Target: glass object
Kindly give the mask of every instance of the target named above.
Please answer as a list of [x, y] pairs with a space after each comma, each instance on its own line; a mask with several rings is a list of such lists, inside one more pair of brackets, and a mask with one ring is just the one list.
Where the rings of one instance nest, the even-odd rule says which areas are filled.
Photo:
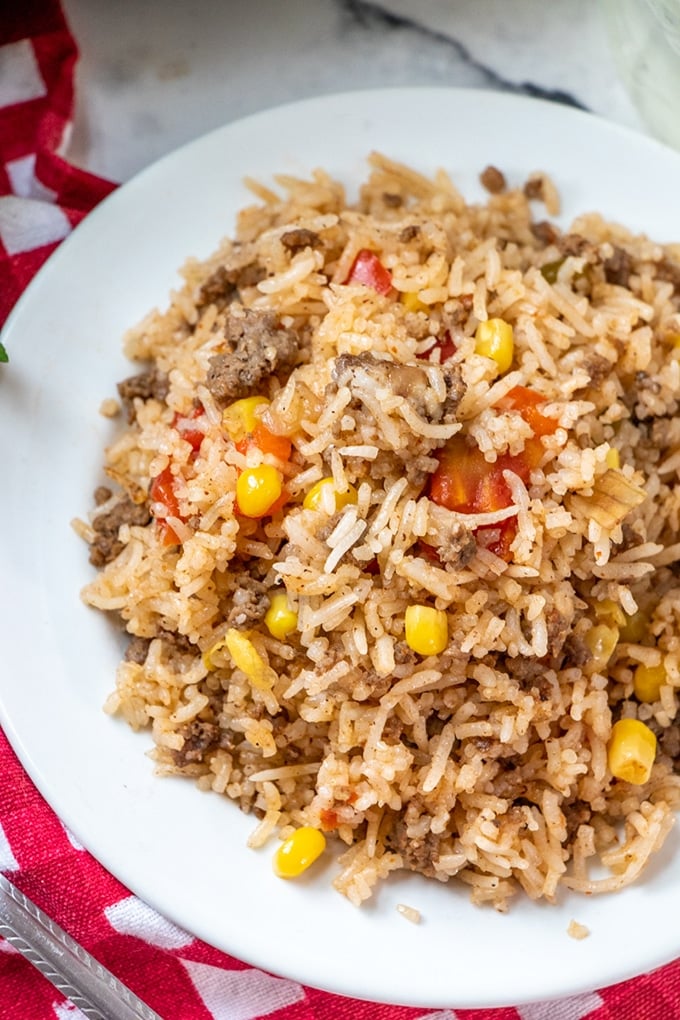
[[632, 99], [652, 132], [667, 143], [680, 149], [680, 0], [602, 0], [608, 17], [609, 27], [615, 58]]

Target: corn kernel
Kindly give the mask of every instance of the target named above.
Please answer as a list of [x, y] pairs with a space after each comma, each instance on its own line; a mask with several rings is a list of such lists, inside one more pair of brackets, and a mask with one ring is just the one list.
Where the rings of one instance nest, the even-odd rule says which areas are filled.
[[620, 628], [624, 626], [626, 622], [626, 615], [619, 604], [610, 599], [604, 599], [593, 603], [593, 609], [594, 613], [598, 619], [610, 622]]
[[429, 312], [429, 307], [419, 299], [417, 292], [403, 292], [401, 295], [401, 301], [406, 310], [410, 312]]
[[297, 629], [298, 616], [289, 606], [286, 592], [276, 592], [271, 598], [269, 607], [264, 617], [265, 624], [271, 635], [277, 639], [282, 641]]
[[448, 645], [448, 625], [446, 613], [428, 606], [415, 604], [408, 607], [405, 614], [405, 637], [407, 645], [418, 654], [426, 656], [440, 654]]
[[234, 443], [239, 442], [251, 434], [260, 420], [260, 416], [263, 409], [270, 404], [269, 400], [262, 396], [253, 396], [238, 400], [227, 407], [223, 412], [222, 421], [223, 426]]
[[494, 318], [479, 323], [475, 335], [475, 353], [490, 358], [496, 362], [498, 372], [502, 374], [508, 371], [512, 363], [514, 351], [514, 334], [512, 326], [504, 320], [499, 318]]
[[226, 633], [223, 642], [230, 654], [235, 666], [245, 674], [254, 688], [263, 691], [271, 690], [277, 678], [276, 674], [261, 656], [247, 635], [232, 627]]
[[639, 609], [635, 614], [631, 615], [625, 614], [625, 624], [621, 627], [620, 636], [622, 641], [633, 643], [640, 643], [646, 632], [649, 619], [647, 614]]
[[252, 518], [259, 518], [264, 516], [280, 498], [283, 490], [282, 475], [278, 470], [268, 464], [263, 464], [258, 467], [246, 469], [239, 475], [236, 486], [236, 500], [239, 512], [244, 516]]
[[283, 878], [296, 878], [310, 867], [322, 854], [326, 845], [326, 840], [322, 832], [310, 826], [304, 826], [299, 828], [279, 846], [274, 856], [273, 867], [277, 876]]
[[613, 725], [607, 751], [609, 769], [614, 777], [636, 785], [641, 785], [647, 782], [650, 776], [656, 753], [656, 736], [650, 728], [637, 719], [621, 719]]
[[592, 665], [598, 670], [604, 669], [608, 663], [619, 641], [619, 631], [618, 627], [601, 624], [593, 626], [586, 634], [584, 638], [585, 643], [592, 655]]
[[326, 503], [326, 497], [332, 493], [334, 497], [334, 506], [330, 513], [337, 511], [350, 504], [356, 504], [358, 497], [356, 489], [350, 484], [345, 492], [336, 491], [333, 477], [328, 477], [320, 480], [308, 491], [303, 501], [304, 509], [323, 510]]
[[666, 682], [666, 671], [664, 665], [650, 666], [639, 664], [635, 669], [633, 681], [635, 695], [640, 702], [652, 703], [658, 700], [661, 686]]
[[610, 447], [605, 456], [605, 463], [609, 468], [617, 470], [620, 468], [620, 454], [618, 449], [614, 447]]

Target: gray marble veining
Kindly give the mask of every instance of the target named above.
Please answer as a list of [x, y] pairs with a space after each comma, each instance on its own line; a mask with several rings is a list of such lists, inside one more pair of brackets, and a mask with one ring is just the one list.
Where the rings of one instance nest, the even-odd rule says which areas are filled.
[[566, 0], [549, 4], [533, 0], [263, 0], [218, 3], [214, 0], [145, 0], [66, 0], [65, 9], [82, 53], [77, 75], [77, 111], [68, 157], [98, 174], [121, 181], [178, 145], [239, 116], [295, 99], [352, 89], [406, 85], [426, 85], [489, 88], [543, 97], [583, 107], [636, 127], [641, 125], [617, 75], [598, 5], [590, 0]]

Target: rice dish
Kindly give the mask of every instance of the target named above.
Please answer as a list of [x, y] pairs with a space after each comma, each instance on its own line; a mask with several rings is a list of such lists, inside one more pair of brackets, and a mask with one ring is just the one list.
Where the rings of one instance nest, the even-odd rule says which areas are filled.
[[130, 640], [105, 710], [152, 734], [156, 771], [193, 777], [201, 788], [225, 795], [256, 818], [250, 844], [257, 848], [306, 826], [338, 838], [338, 890], [358, 905], [395, 869], [466, 883], [474, 902], [505, 909], [515, 893], [553, 902], [563, 887], [585, 893], [615, 891], [634, 881], [668, 834], [679, 802], [677, 696], [680, 677], [679, 495], [675, 485], [680, 463], [680, 246], [658, 244], [588, 212], [559, 230], [557, 189], [541, 172], [511, 187], [496, 167], [482, 171], [487, 200], [468, 204], [444, 171], [430, 178], [375, 153], [356, 202], [323, 170], [305, 180], [277, 177], [278, 192], [251, 181], [258, 203], [240, 212], [235, 235], [205, 261], [189, 259], [166, 311], [154, 311], [125, 337], [126, 353], [145, 367], [118, 387], [127, 420], [106, 453], [107, 484], [98, 488], [90, 518], [75, 523], [99, 572], [82, 594], [88, 605], [118, 616]]

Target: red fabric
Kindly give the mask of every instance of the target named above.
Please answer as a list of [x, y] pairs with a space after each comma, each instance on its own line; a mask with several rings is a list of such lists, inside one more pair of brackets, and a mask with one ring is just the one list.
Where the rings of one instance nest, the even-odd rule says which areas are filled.
[[[176, 929], [142, 904], [86, 852], [75, 843], [27, 777], [4, 736], [0, 732], [0, 865], [18, 886], [166, 1020], [247, 1020], [267, 1016], [284, 1020], [411, 1020], [610, 1020], [629, 1017], [659, 1020], [680, 1016], [680, 962], [611, 988], [555, 1003], [493, 1010], [426, 1010], [374, 1004], [342, 998], [266, 975]], [[115, 186], [71, 166], [60, 155], [73, 110], [73, 71], [78, 52], [57, 0], [24, 0], [4, 5], [0, 26], [0, 65], [16, 67], [21, 86], [13, 90], [0, 78], [0, 324], [4, 321], [16, 299], [65, 234]], [[0, 1020], [50, 1020], [82, 1017], [35, 969], [0, 938]]]

